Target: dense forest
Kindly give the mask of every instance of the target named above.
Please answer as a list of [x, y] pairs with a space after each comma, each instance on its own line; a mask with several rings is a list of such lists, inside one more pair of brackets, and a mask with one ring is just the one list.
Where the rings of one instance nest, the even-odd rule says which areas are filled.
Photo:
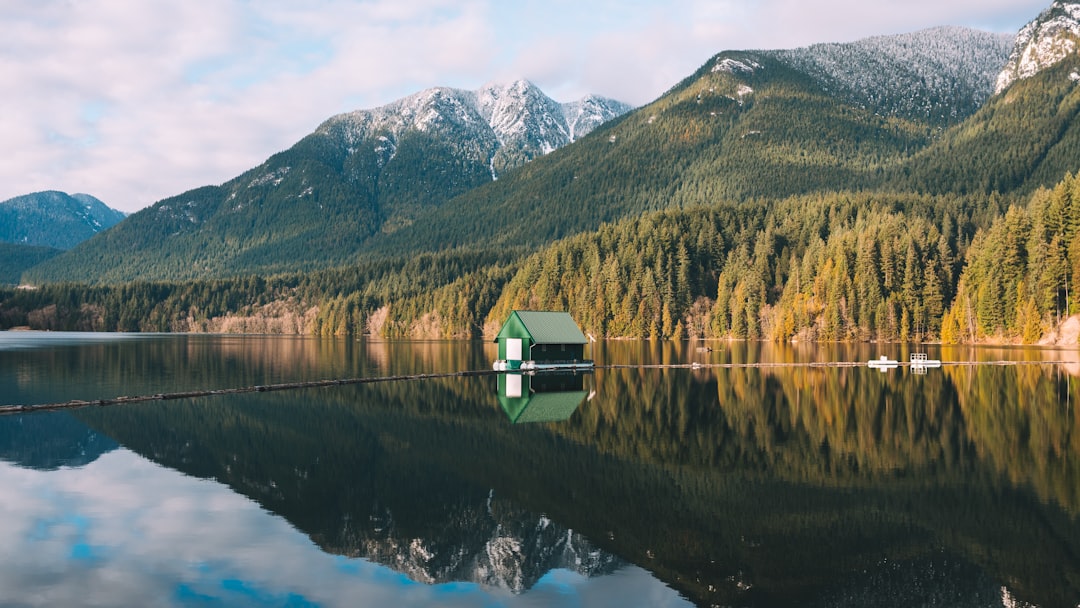
[[0, 284], [13, 285], [18, 284], [23, 273], [30, 268], [62, 253], [61, 250], [49, 247], [0, 242], [0, 257], [4, 262], [0, 267]]
[[1053, 189], [1042, 189], [1025, 199], [981, 195], [831, 194], [665, 210], [602, 226], [598, 231], [568, 237], [527, 256], [521, 251], [462, 250], [312, 273], [181, 282], [133, 283], [111, 286], [60, 284], [3, 292], [0, 317], [3, 327], [116, 331], [207, 331], [432, 337], [475, 337], [491, 334], [512, 309], [568, 309], [587, 332], [597, 337], [676, 338], [692, 337], [785, 340], [913, 340], [1034, 342], [1079, 307], [1080, 299], [1071, 283], [1080, 266], [1080, 178], [1070, 175]]

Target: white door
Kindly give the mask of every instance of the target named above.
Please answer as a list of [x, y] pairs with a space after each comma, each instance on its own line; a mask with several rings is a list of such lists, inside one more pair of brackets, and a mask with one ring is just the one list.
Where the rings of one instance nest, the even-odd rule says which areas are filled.
[[522, 339], [512, 338], [508, 338], [506, 344], [506, 360], [509, 361], [514, 360], [518, 361], [523, 360], [522, 353]]

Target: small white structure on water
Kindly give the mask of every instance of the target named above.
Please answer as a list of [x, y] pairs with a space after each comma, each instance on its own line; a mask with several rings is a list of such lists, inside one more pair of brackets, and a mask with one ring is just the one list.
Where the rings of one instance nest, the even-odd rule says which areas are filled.
[[894, 369], [899, 366], [899, 362], [897, 360], [889, 359], [887, 356], [883, 355], [878, 359], [868, 361], [868, 367], [878, 369], [884, 373], [890, 369]]
[[913, 372], [919, 374], [924, 374], [928, 368], [937, 368], [941, 367], [941, 361], [928, 359], [926, 353], [911, 353], [909, 359], [910, 366]]

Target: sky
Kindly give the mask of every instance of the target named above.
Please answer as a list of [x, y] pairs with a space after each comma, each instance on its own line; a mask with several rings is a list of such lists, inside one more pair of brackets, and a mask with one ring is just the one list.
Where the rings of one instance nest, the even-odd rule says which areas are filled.
[[843, 42], [947, 24], [1013, 34], [1051, 4], [1046, 0], [426, 0], [0, 0], [0, 147], [0, 201], [45, 189], [94, 195], [113, 208], [131, 212], [202, 185], [221, 184], [294, 144], [336, 113], [378, 107], [429, 87], [444, 86], [474, 90], [487, 83], [529, 79], [557, 101], [568, 102], [592, 92], [640, 106], [653, 100], [723, 50], [793, 48], [821, 42]]

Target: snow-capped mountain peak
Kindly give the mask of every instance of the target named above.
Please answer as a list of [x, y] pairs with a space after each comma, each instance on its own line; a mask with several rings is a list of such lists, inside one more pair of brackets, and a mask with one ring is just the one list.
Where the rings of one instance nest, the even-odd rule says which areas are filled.
[[1056, 64], [1080, 49], [1080, 2], [1073, 0], [1057, 0], [1037, 18], [1022, 28], [1017, 36], [1014, 49], [1007, 64], [998, 77], [996, 85], [996, 93], [1000, 93], [1018, 80], [1028, 78]]
[[594, 95], [587, 96], [578, 101], [563, 104], [555, 101], [530, 81], [521, 79], [506, 84], [490, 83], [475, 92], [443, 87], [429, 89], [372, 110], [361, 110], [334, 117], [319, 129], [340, 131], [351, 150], [371, 140], [384, 164], [392, 159], [401, 137], [410, 130], [448, 138], [473, 161], [481, 161], [491, 167], [493, 180], [501, 173], [519, 166], [538, 156], [549, 153], [586, 135], [604, 122], [632, 110], [628, 104]]
[[487, 85], [477, 92], [479, 111], [487, 120], [501, 142], [534, 147], [546, 154], [571, 141], [561, 106], [529, 81], [519, 80], [507, 85]]

